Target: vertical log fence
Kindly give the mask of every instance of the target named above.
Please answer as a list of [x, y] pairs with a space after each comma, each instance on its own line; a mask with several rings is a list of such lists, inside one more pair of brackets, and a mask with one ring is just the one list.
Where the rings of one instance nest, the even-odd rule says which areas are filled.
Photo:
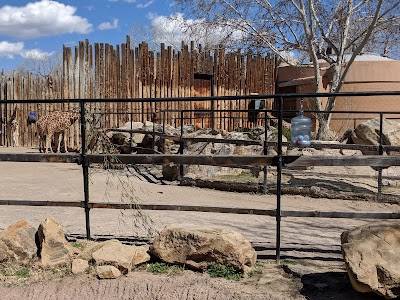
[[[0, 76], [0, 99], [8, 102], [0, 108], [0, 117], [6, 121], [11, 115], [15, 104], [12, 100], [81, 99], [115, 99], [108, 102], [95, 102], [88, 104], [88, 112], [102, 115], [102, 127], [118, 127], [129, 121], [149, 122], [154, 114], [157, 120], [163, 119], [167, 124], [181, 126], [179, 110], [190, 109], [191, 113], [185, 113], [184, 119], [198, 127], [203, 126], [216, 126], [221, 129], [230, 130], [239, 127], [250, 127], [246, 113], [222, 112], [226, 110], [247, 110], [250, 99], [232, 101], [222, 100], [202, 100], [190, 102], [178, 101], [156, 102], [158, 98], [209, 96], [238, 96], [252, 93], [265, 94], [273, 94], [275, 85], [275, 57], [246, 54], [240, 52], [228, 53], [223, 48], [212, 51], [198, 47], [191, 41], [190, 47], [184, 43], [179, 51], [161, 44], [157, 53], [151, 50], [147, 44], [143, 43], [133, 48], [128, 35], [125, 43], [115, 46], [105, 43], [90, 44], [88, 40], [79, 42], [74, 48], [63, 46], [63, 55], [62, 68], [47, 76], [35, 76], [30, 73], [22, 73], [14, 72], [8, 76], [4, 75]], [[55, 110], [66, 110], [78, 107], [76, 103], [42, 103], [21, 104], [17, 113], [17, 120], [20, 125], [20, 144], [26, 146], [36, 146], [37, 142], [35, 125], [27, 126], [25, 121], [30, 111], [35, 111], [39, 117]], [[75, 124], [68, 137], [70, 145], [79, 146], [80, 132], [79, 126]], [[221, 110], [215, 117], [219, 124], [204, 123], [205, 110]], [[154, 102], [119, 102], [114, 100], [131, 98], [154, 99]], [[5, 145], [5, 134], [0, 135], [0, 145]], [[272, 108], [272, 98], [267, 103], [267, 108]], [[6, 131], [2, 123], [2, 134]]]

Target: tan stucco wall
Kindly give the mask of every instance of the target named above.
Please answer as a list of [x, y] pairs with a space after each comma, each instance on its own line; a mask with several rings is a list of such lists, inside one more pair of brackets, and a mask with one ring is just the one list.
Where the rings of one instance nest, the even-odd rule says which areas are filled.
[[[353, 63], [340, 92], [357, 92], [380, 91], [400, 91], [400, 61], [357, 61]], [[338, 98], [336, 102], [335, 111], [349, 111], [347, 110], [360, 111], [393, 112], [400, 112], [400, 96], [359, 97], [344, 97]], [[306, 80], [303, 79], [313, 75], [312, 68], [308, 67], [302, 68], [286, 67], [278, 68], [278, 85], [286, 85], [290, 82], [296, 85], [296, 93], [313, 92], [312, 82], [309, 78]], [[378, 117], [380, 113], [372, 114], [334, 114], [332, 118], [331, 128], [341, 135], [345, 130], [353, 128], [367, 119]], [[329, 86], [324, 86], [321, 75], [320, 88], [320, 92], [329, 92]], [[400, 114], [392, 114], [384, 114], [384, 118], [400, 118]], [[327, 101], [323, 98], [323, 107]], [[279, 94], [279, 87], [277, 91]]]
[[345, 79], [345, 82], [389, 82], [400, 83], [400, 61], [356, 61], [351, 67]]

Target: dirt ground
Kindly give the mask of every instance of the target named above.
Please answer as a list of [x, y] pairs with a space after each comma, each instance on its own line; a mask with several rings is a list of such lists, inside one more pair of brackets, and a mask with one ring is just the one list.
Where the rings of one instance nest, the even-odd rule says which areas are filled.
[[[345, 271], [340, 250], [340, 234], [346, 230], [372, 221], [370, 220], [314, 218], [283, 218], [281, 224], [281, 257], [279, 266], [275, 263], [276, 243], [276, 221], [274, 217], [263, 216], [174, 211], [145, 211], [154, 222], [154, 229], [159, 230], [171, 223], [184, 223], [231, 228], [241, 233], [250, 241], [257, 252], [257, 259], [262, 267], [262, 273], [238, 282], [233, 282], [186, 270], [181, 275], [171, 276], [155, 275], [140, 271], [115, 280], [101, 281], [89, 276], [69, 276], [65, 278], [34, 282], [29, 281], [18, 284], [0, 283], [0, 299], [192, 299], [379, 299], [373, 295], [361, 295], [352, 290]], [[239, 193], [180, 186], [176, 183], [166, 182], [150, 169], [144, 168], [129, 172], [117, 170], [112, 177], [105, 170], [90, 168], [90, 200], [94, 202], [120, 202], [124, 189], [120, 186], [127, 182], [135, 199], [130, 199], [140, 203], [213, 206], [247, 208], [272, 209], [276, 208], [276, 196], [251, 193]], [[0, 167], [0, 200], [83, 201], [83, 184], [81, 167], [74, 164], [1, 162]], [[19, 220], [24, 219], [36, 227], [47, 217], [52, 216], [62, 224], [67, 237], [72, 240], [86, 237], [85, 214], [83, 208], [17, 206], [3, 205], [0, 211], [0, 231]], [[92, 209], [90, 213], [91, 236], [96, 239], [118, 238], [128, 243], [138, 243], [151, 240], [144, 232], [135, 230], [131, 212], [108, 209]], [[348, 200], [304, 197], [297, 195], [282, 195], [282, 210], [291, 210], [400, 212], [400, 205], [394, 204]], [[0, 152], [37, 152], [37, 149], [21, 148], [14, 149], [0, 148]]]

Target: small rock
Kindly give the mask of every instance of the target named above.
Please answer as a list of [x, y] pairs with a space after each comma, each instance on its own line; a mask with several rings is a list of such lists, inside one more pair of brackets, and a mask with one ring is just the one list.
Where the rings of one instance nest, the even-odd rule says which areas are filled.
[[122, 274], [116, 267], [109, 265], [103, 265], [101, 266], [97, 266], [96, 268], [96, 272], [99, 278], [102, 279], [115, 279], [121, 276]]
[[89, 265], [88, 261], [81, 259], [74, 259], [72, 262], [72, 273], [74, 274], [78, 274], [86, 272], [87, 269], [88, 271]]
[[150, 255], [148, 254], [149, 248], [149, 246], [137, 246], [133, 249], [135, 249], [135, 251], [132, 263], [134, 265], [139, 265], [149, 261], [150, 259]]
[[115, 266], [124, 274], [128, 273], [131, 270], [132, 264], [135, 260], [135, 255], [138, 262], [145, 261], [144, 247], [140, 247], [125, 245], [118, 241], [114, 241], [113, 243], [108, 243], [93, 253], [92, 256], [96, 264], [111, 264]]

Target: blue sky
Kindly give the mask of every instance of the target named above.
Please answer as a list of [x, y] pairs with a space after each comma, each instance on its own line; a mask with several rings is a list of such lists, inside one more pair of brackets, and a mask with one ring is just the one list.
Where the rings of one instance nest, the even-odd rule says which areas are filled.
[[132, 35], [133, 30], [137, 33], [137, 29], [151, 25], [158, 27], [160, 31], [169, 29], [164, 20], [174, 12], [173, 0], [78, 0], [74, 1], [66, 0], [58, 0], [54, 1], [46, 0], [0, 0], [0, 68], [9, 71], [21, 65], [24, 60], [32, 58], [45, 58], [55, 53], [62, 53], [62, 45], [75, 46], [80, 41], [89, 39], [90, 43], [99, 42], [109, 43], [113, 45], [120, 44], [126, 40], [126, 35]]

